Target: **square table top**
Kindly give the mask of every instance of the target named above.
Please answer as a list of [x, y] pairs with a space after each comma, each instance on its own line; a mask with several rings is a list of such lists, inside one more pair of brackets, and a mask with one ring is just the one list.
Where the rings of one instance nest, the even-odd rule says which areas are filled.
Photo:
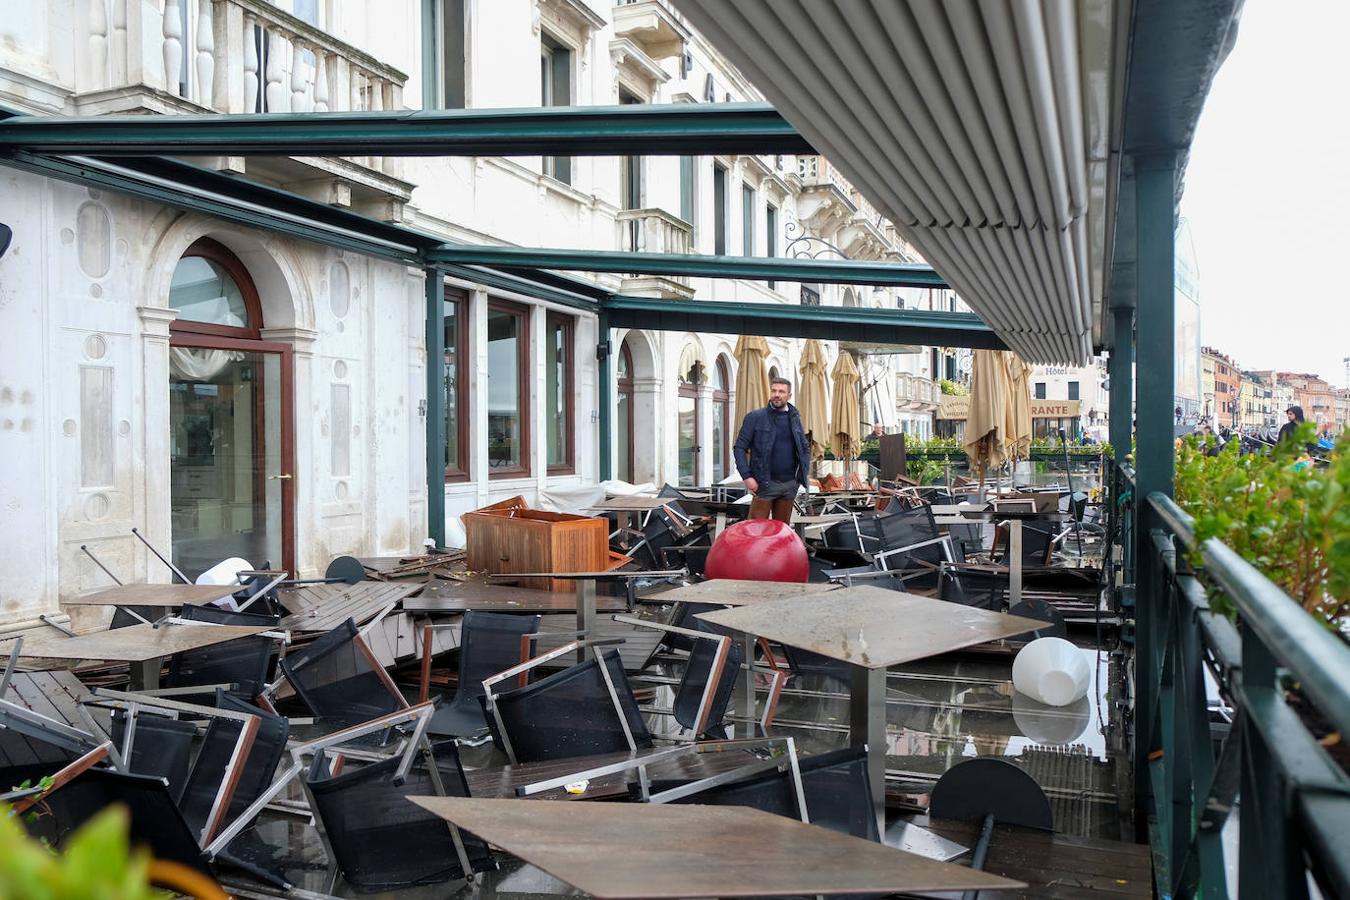
[[912, 892], [916, 891], [1005, 890], [1023, 886], [1018, 882], [948, 863], [940, 862], [785, 817], [745, 807], [674, 804], [562, 803], [446, 797], [411, 797], [419, 805], [586, 893], [601, 898], [674, 898]]
[[21, 652], [22, 657], [54, 659], [70, 659], [143, 662], [185, 651], [196, 649], [254, 635], [270, 630], [266, 627], [201, 624], [166, 624], [157, 628], [144, 624], [97, 632], [56, 640], [25, 642]]
[[616, 496], [591, 505], [586, 508], [593, 511], [610, 512], [622, 512], [645, 511], [658, 509], [667, 505], [680, 502], [680, 498], [633, 495], [629, 496]]
[[301, 586], [281, 593], [281, 601], [291, 613], [281, 620], [279, 628], [303, 632], [326, 632], [340, 625], [350, 617], [358, 625], [362, 625], [424, 586], [418, 582], [395, 582], [363, 581], [356, 584], [318, 584]]
[[1043, 628], [1046, 622], [969, 607], [964, 605], [871, 586], [859, 586], [817, 595], [701, 614], [697, 617], [721, 626], [807, 650], [869, 669], [883, 668]]
[[[499, 585], [487, 585], [479, 583], [436, 580], [423, 585], [419, 596], [405, 598], [401, 606], [406, 613], [458, 613], [472, 610], [507, 613], [543, 614], [577, 612], [577, 597], [575, 592], [554, 592]], [[624, 611], [628, 608], [623, 598], [599, 594], [596, 598], [597, 611]]]
[[683, 602], [714, 603], [729, 606], [747, 606], [832, 592], [838, 590], [838, 585], [827, 583], [799, 583], [756, 581], [731, 579], [714, 579], [695, 584], [678, 587], [671, 590], [643, 596], [643, 601], [664, 603]]
[[180, 607], [186, 604], [206, 604], [232, 595], [240, 586], [197, 585], [193, 584], [126, 584], [62, 600], [62, 606], [139, 606]]

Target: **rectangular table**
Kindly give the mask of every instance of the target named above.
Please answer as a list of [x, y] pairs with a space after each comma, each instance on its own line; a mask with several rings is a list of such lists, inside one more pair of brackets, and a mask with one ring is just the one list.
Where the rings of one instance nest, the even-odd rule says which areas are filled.
[[178, 608], [186, 604], [202, 605], [231, 596], [234, 591], [239, 590], [239, 586], [221, 586], [186, 584], [127, 584], [61, 600], [63, 606], [146, 606], [166, 608]]
[[697, 617], [720, 626], [762, 637], [849, 663], [852, 671], [850, 691], [850, 745], [867, 747], [871, 788], [880, 826], [884, 832], [884, 780], [887, 743], [885, 713], [886, 668], [1034, 630], [1047, 623], [871, 586], [860, 586], [831, 592], [704, 613]]
[[[644, 571], [621, 571], [616, 569], [605, 571], [519, 574], [497, 573], [489, 575], [489, 579], [504, 580], [511, 578], [544, 577], [575, 582], [575, 600], [568, 610], [575, 609], [577, 618], [577, 630], [587, 639], [593, 638], [597, 611], [616, 612], [621, 610], [602, 603], [598, 598], [598, 581], [624, 581], [626, 588], [626, 599], [621, 611], [632, 611], [635, 580], [640, 578], [669, 577], [684, 575], [683, 570]], [[577, 657], [579, 662], [590, 658], [593, 651], [588, 647], [580, 650]]]
[[[642, 598], [646, 602], [688, 602], [716, 604], [732, 607], [746, 606], [816, 595], [838, 589], [839, 585], [832, 583], [798, 583], [755, 581], [731, 579], [713, 579], [691, 585], [683, 586]], [[746, 678], [735, 701], [736, 711], [753, 723], [756, 717], [754, 680], [747, 669]], [[755, 635], [741, 631], [743, 659], [750, 662], [754, 659]]]
[[270, 628], [203, 624], [165, 624], [156, 628], [146, 623], [122, 628], [91, 633], [63, 639], [25, 643], [21, 653], [22, 658], [67, 659], [130, 662], [133, 689], [154, 688], [157, 684], [163, 657], [265, 632]]
[[646, 898], [729, 897], [1016, 889], [1021, 883], [949, 863], [940, 862], [785, 817], [745, 807], [672, 804], [560, 803], [444, 797], [411, 797], [413, 801], [446, 820], [592, 896], [619, 900]]

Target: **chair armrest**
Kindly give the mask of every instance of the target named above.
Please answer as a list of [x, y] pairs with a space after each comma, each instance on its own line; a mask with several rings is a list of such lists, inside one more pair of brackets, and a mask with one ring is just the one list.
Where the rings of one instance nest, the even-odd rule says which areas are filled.
[[589, 646], [602, 646], [622, 643], [622, 639], [607, 639], [603, 640], [574, 640], [517, 665], [497, 673], [481, 681], [490, 703], [493, 698], [492, 687], [501, 682], [529, 671], [544, 663]]

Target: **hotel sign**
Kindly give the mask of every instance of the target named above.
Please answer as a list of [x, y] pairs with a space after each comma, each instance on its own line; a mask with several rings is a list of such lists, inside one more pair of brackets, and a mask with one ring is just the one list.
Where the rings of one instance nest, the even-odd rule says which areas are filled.
[[[1080, 416], [1081, 400], [1046, 400], [1032, 399], [1031, 404], [1032, 418], [1076, 418]], [[936, 418], [947, 420], [965, 420], [968, 416], [970, 401], [969, 396], [941, 395]]]

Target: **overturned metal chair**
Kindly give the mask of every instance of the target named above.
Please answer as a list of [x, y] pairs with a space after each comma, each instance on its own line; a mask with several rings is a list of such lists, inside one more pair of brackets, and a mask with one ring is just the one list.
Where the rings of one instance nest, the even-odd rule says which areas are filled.
[[451, 741], [408, 759], [398, 756], [353, 767], [344, 766], [340, 755], [334, 760], [324, 748], [317, 748], [303, 783], [333, 865], [349, 884], [361, 891], [389, 891], [457, 880], [497, 867], [492, 852], [480, 839], [459, 832], [446, 822], [406, 799], [408, 795], [468, 796], [467, 784], [455, 745]]
[[[357, 725], [409, 707], [408, 702], [363, 639], [353, 620], [349, 620], [280, 660], [279, 668], [298, 696], [312, 712], [320, 729], [330, 732]], [[263, 693], [268, 700], [278, 686], [274, 683]]]
[[[486, 733], [488, 727], [479, 698], [484, 694], [483, 681], [496, 673], [529, 660], [533, 655], [542, 616], [467, 611], [461, 622], [457, 686], [453, 701], [439, 706], [429, 725], [430, 733], [443, 736], [471, 737]], [[428, 624], [423, 629], [422, 658], [422, 698], [427, 700], [429, 693], [431, 636], [436, 626]]]
[[529, 684], [502, 691], [498, 686], [511, 683], [543, 663], [595, 645], [599, 642], [574, 641], [485, 679], [482, 701], [494, 739], [512, 763], [587, 756], [652, 747], [653, 743], [617, 652], [600, 650], [597, 656]]

